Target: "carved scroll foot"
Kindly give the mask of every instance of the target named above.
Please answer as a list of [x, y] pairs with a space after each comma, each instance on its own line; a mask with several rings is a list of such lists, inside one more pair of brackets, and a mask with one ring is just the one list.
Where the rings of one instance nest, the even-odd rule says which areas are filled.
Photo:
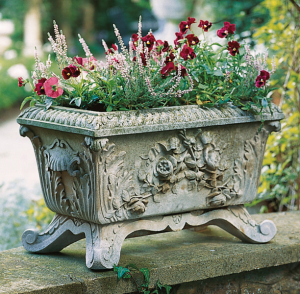
[[174, 231], [181, 230], [187, 225], [193, 226], [216, 225], [242, 240], [247, 242], [256, 243], [265, 243], [271, 240], [276, 234], [276, 225], [271, 221], [265, 220], [260, 224], [256, 224], [245, 209], [243, 205], [236, 205], [213, 210], [207, 212], [201, 211], [197, 211], [181, 214], [157, 217], [102, 225], [87, 222], [73, 218], [60, 215], [56, 215], [46, 231], [42, 233], [28, 230], [23, 233], [22, 240], [25, 249], [31, 252], [42, 253], [57, 252], [72, 243], [86, 237], [86, 264], [88, 268], [95, 269], [106, 269], [113, 268], [114, 264], [118, 264], [122, 245], [125, 238], [132, 233], [138, 231], [146, 231], [159, 232], [169, 228]]

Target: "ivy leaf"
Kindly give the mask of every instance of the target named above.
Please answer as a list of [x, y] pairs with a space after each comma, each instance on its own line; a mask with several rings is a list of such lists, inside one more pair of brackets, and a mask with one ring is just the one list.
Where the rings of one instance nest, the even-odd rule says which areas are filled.
[[145, 278], [146, 283], [149, 284], [149, 277], [150, 279], [149, 269], [147, 268], [142, 268], [141, 267], [140, 272], [142, 272]]
[[129, 263], [131, 264], [126, 265], [126, 268], [130, 268], [129, 267], [134, 269], [138, 271], [139, 271], [139, 269], [135, 264]]
[[172, 288], [172, 287], [168, 285], [164, 285], [161, 287], [165, 288], [167, 294], [170, 294], [170, 292]]
[[[125, 274], [130, 272], [131, 271], [127, 268], [123, 268], [122, 266], [118, 267], [114, 265], [114, 271], [116, 271], [118, 276], [118, 280], [120, 280]], [[127, 279], [127, 274], [126, 277]]]

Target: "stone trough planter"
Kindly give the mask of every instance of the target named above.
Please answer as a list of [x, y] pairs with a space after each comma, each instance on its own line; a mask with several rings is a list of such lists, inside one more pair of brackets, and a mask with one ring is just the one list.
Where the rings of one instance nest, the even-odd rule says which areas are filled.
[[260, 119], [231, 106], [221, 109], [204, 109], [197, 106], [186, 106], [123, 112], [103, 113], [60, 107], [52, 107], [47, 110], [40, 105], [25, 109], [18, 118], [21, 136], [29, 136], [35, 151], [42, 189], [46, 204], [56, 215], [46, 231], [41, 233], [29, 230], [25, 231], [22, 237], [23, 245], [28, 251], [40, 253], [55, 252], [82, 238], [86, 238], [86, 263], [89, 268], [96, 269], [112, 268], [114, 264], [118, 264], [122, 243], [127, 236], [134, 236], [134, 232], [145, 231], [182, 230], [185, 226], [216, 225], [245, 241], [256, 243], [264, 243], [270, 241], [276, 233], [276, 228], [273, 222], [265, 221], [257, 225], [244, 208], [244, 204], [252, 201], [256, 196], [266, 141], [270, 132], [279, 130], [283, 114], [277, 107], [273, 106], [273, 116], [268, 111], [264, 115], [265, 125], [259, 133]]

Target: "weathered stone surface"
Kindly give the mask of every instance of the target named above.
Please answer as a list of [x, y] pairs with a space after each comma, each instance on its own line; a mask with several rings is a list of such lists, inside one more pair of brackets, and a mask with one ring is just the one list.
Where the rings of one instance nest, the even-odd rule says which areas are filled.
[[[138, 133], [152, 132], [188, 128], [195, 128], [230, 124], [254, 122], [261, 122], [261, 116], [254, 116], [236, 107], [227, 105], [220, 109], [214, 108], [203, 108], [196, 105], [140, 110], [131, 111], [105, 112], [85, 111], [64, 107], [52, 107], [46, 111], [45, 106], [39, 105], [38, 106], [27, 108], [20, 115], [17, 120], [19, 124], [36, 126], [63, 131], [98, 137]], [[281, 110], [277, 106], [273, 105], [273, 116], [267, 108], [263, 116], [264, 121], [282, 120], [284, 116]]]
[[[254, 271], [246, 275], [246, 280], [238, 286], [245, 292], [262, 282], [255, 275], [256, 270], [292, 263], [300, 262], [300, 231], [299, 227], [300, 217], [299, 211], [298, 212], [284, 213], [252, 216], [257, 223], [267, 218], [274, 221], [278, 229], [278, 233], [270, 243], [262, 245], [246, 244], [218, 228], [210, 227], [203, 231], [196, 231], [186, 230], [140, 237], [126, 240], [123, 244], [120, 265], [124, 266], [129, 263], [134, 263], [139, 267], [147, 267], [150, 271], [150, 284], [154, 285], [158, 279], [164, 284], [175, 285], [203, 280], [233, 274]], [[0, 252], [0, 293], [103, 293], [108, 294], [129, 293], [135, 290], [133, 283], [129, 280], [117, 282], [116, 273], [111, 270], [105, 271], [92, 271], [87, 269], [84, 263], [85, 255], [85, 242], [81, 241], [70, 246], [59, 253], [47, 255], [30, 254], [21, 248]], [[293, 269], [292, 279], [278, 285], [279, 275], [267, 269], [271, 274], [265, 279], [273, 288], [273, 293], [279, 293], [277, 288], [281, 286], [284, 293], [298, 293], [299, 267]], [[229, 290], [233, 293], [237, 284], [232, 283]], [[192, 288], [190, 283], [183, 286]]]

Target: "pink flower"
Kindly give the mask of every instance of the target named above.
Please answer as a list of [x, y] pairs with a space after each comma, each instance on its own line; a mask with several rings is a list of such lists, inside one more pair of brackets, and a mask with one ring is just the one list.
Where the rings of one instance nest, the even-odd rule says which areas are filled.
[[206, 20], [207, 21], [200, 20], [200, 22], [198, 26], [198, 27], [202, 28], [205, 32], [208, 32], [208, 29], [210, 29], [212, 25], [212, 23]]
[[46, 78], [41, 78], [40, 80], [39, 78], [37, 85], [36, 83], [34, 91], [37, 92], [37, 95], [45, 95], [44, 84], [44, 83], [46, 80]]
[[220, 38], [224, 38], [228, 36], [228, 34], [234, 34], [236, 27], [235, 29], [235, 24], [230, 24], [230, 22], [224, 22], [224, 27], [217, 31], [217, 34]]
[[48, 97], [55, 98], [56, 98], [62, 95], [63, 93], [63, 89], [58, 86], [58, 78], [54, 77], [52, 77], [50, 78], [44, 82], [44, 87], [45, 93]]

